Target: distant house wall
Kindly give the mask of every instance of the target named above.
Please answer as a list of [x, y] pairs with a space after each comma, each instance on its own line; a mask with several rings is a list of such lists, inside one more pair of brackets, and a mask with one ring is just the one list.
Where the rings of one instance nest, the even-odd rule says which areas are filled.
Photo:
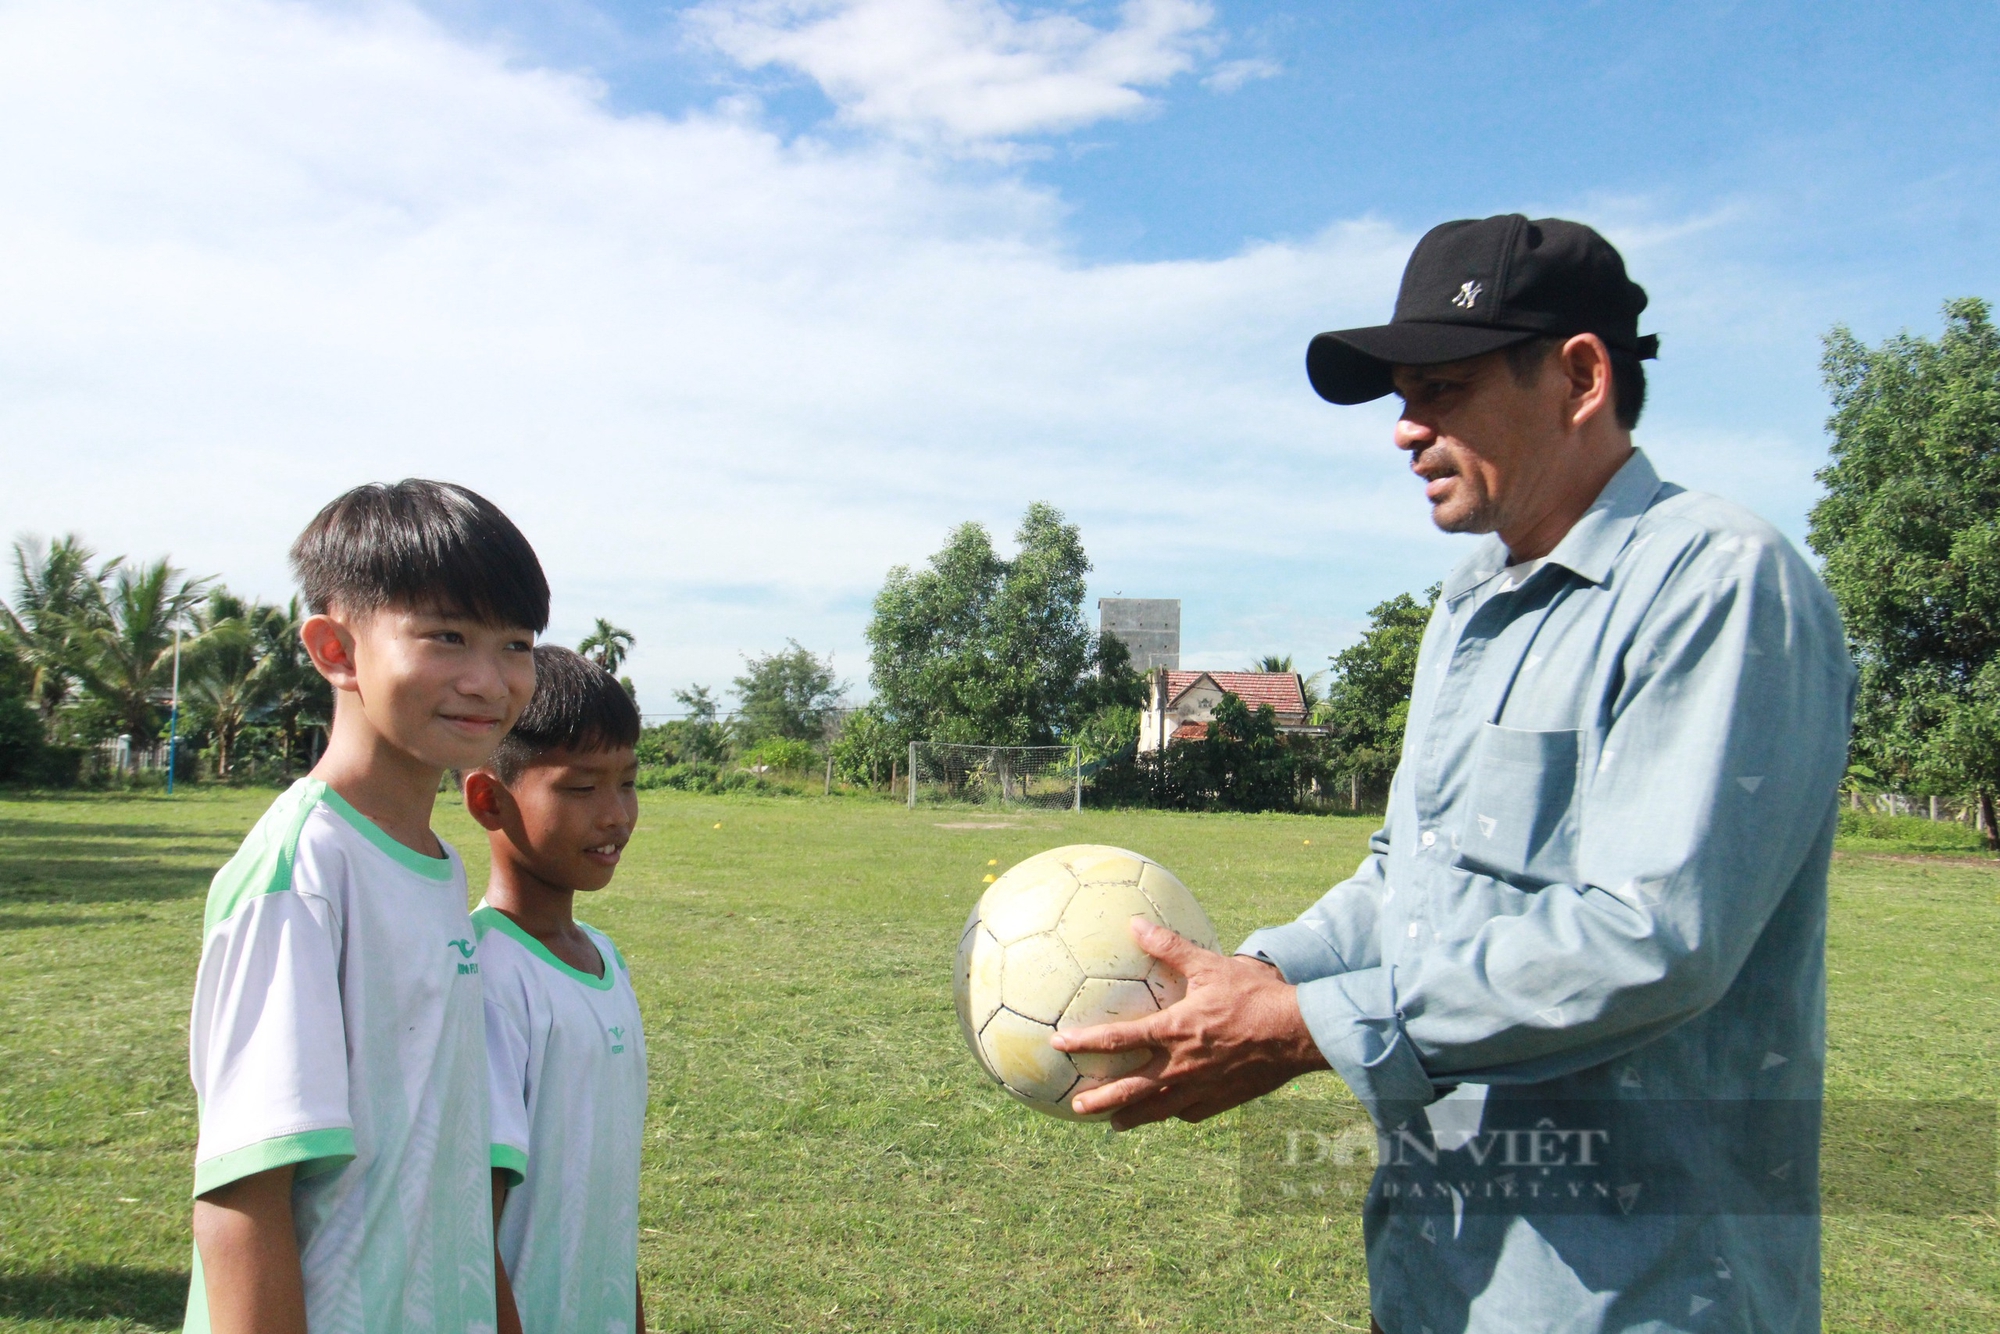
[[1265, 704], [1272, 707], [1279, 727], [1300, 728], [1307, 723], [1303, 681], [1296, 673], [1171, 671], [1157, 668], [1149, 678], [1147, 703], [1141, 717], [1138, 748], [1142, 753], [1157, 750], [1177, 739], [1195, 739], [1205, 735], [1224, 694], [1235, 693], [1253, 710]]

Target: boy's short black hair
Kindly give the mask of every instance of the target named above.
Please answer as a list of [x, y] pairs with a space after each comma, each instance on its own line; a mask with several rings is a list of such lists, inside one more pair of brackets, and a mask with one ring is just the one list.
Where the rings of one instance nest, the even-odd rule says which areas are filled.
[[606, 670], [570, 650], [554, 645], [539, 645], [532, 651], [536, 672], [536, 692], [487, 765], [504, 783], [513, 784], [523, 771], [555, 751], [593, 752], [636, 746], [642, 723], [631, 696]]
[[410, 478], [395, 484], [372, 483], [352, 489], [325, 506], [294, 542], [290, 558], [310, 611], [321, 615], [334, 606], [362, 615], [390, 606], [442, 611], [471, 617], [487, 624], [543, 631], [548, 621], [550, 592], [534, 550], [513, 523], [491, 502], [461, 485]]

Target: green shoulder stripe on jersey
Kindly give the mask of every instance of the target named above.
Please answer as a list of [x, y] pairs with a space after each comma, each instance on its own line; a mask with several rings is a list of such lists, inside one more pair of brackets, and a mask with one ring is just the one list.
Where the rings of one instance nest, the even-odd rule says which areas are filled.
[[267, 809], [234, 856], [213, 878], [205, 909], [204, 934], [234, 915], [253, 897], [289, 890], [300, 832], [314, 809], [323, 803], [398, 864], [428, 878], [444, 882], [454, 875], [451, 858], [430, 858], [397, 843], [320, 779], [300, 778]]
[[490, 1166], [507, 1174], [509, 1189], [517, 1187], [525, 1180], [525, 1172], [528, 1161], [527, 1155], [520, 1150], [509, 1145], [491, 1144], [490, 1149]]
[[303, 1179], [341, 1168], [356, 1157], [355, 1139], [351, 1128], [333, 1128], [305, 1132], [265, 1140], [196, 1164], [194, 1191], [196, 1197], [250, 1175], [290, 1164], [298, 1164], [295, 1179]]
[[302, 777], [274, 801], [243, 841], [237, 853], [213, 876], [204, 914], [204, 935], [232, 916], [254, 897], [289, 890], [298, 837], [306, 820], [328, 790], [322, 781]]
[[477, 935], [482, 939], [491, 931], [498, 931], [516, 941], [532, 955], [564, 975], [596, 990], [610, 990], [615, 984], [615, 975], [611, 960], [605, 960], [604, 976], [600, 978], [572, 967], [555, 956], [546, 947], [500, 911], [482, 900], [471, 914]]

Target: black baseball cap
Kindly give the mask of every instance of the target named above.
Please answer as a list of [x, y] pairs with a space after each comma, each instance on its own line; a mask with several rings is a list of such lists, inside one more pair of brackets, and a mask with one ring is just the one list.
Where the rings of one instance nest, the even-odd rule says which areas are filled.
[[1644, 360], [1657, 357], [1658, 336], [1637, 334], [1638, 317], [1648, 303], [1644, 290], [1628, 278], [1619, 252], [1589, 226], [1560, 219], [1531, 220], [1518, 213], [1438, 224], [1419, 241], [1407, 264], [1390, 324], [1324, 333], [1311, 340], [1306, 356], [1309, 379], [1320, 396], [1338, 405], [1367, 402], [1393, 392], [1392, 366], [1440, 364], [1481, 355], [1536, 337], [1595, 333], [1611, 348]]

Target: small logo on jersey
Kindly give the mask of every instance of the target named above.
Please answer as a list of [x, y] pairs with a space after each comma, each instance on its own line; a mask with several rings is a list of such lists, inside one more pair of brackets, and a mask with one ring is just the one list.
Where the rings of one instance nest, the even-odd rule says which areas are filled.
[[622, 1027], [612, 1027], [607, 1030], [613, 1040], [610, 1050], [614, 1054], [623, 1052], [625, 1048], [622, 1042], [623, 1032]]
[[1461, 287], [1450, 303], [1455, 306], [1467, 310], [1471, 310], [1484, 290], [1483, 285], [1476, 280], [1467, 280]]
[[455, 947], [463, 958], [471, 958], [477, 948], [475, 943], [465, 939], [456, 939], [447, 943], [449, 947]]

